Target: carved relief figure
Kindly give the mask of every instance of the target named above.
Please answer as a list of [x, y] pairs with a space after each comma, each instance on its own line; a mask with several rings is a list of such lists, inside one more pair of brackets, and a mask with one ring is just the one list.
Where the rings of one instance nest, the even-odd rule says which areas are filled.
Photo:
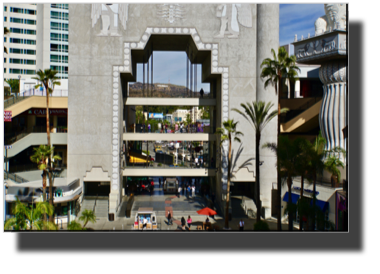
[[184, 16], [186, 12], [185, 8], [180, 4], [160, 4], [162, 5], [157, 5], [157, 16], [163, 18], [170, 23], [172, 23], [177, 19], [184, 19]]
[[315, 21], [315, 35], [320, 35], [326, 32], [330, 32], [337, 29], [338, 30], [346, 30], [346, 4], [325, 4], [324, 7], [325, 11], [325, 15], [319, 18]]
[[121, 36], [119, 33], [118, 20], [120, 20], [124, 30], [126, 30], [126, 23], [128, 19], [128, 4], [92, 4], [91, 19], [92, 17], [92, 27], [95, 26], [99, 18], [101, 18], [101, 30], [98, 36]]
[[218, 35], [214, 36], [214, 38], [223, 38], [227, 35], [229, 35], [228, 38], [239, 38], [239, 24], [246, 27], [251, 28], [252, 26], [252, 14], [250, 4], [218, 4], [216, 11], [216, 16], [221, 18], [221, 26], [220, 31]]

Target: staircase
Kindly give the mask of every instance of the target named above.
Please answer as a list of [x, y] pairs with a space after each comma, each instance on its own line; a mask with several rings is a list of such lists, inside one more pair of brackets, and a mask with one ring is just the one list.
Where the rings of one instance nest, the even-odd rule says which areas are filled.
[[84, 197], [79, 215], [77, 216], [81, 216], [81, 213], [85, 210], [89, 210], [94, 211], [95, 214], [97, 218], [108, 218], [109, 208], [109, 198], [107, 197]]
[[95, 210], [95, 214], [97, 218], [108, 218], [109, 208], [109, 201], [108, 197], [106, 198], [98, 198], [96, 202]]

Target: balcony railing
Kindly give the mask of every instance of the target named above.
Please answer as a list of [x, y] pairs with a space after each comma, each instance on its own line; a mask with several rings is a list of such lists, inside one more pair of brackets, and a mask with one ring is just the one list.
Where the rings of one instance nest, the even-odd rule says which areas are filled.
[[[16, 132], [6, 133], [4, 137], [4, 144], [9, 145], [10, 145], [20, 140], [31, 133], [46, 133], [46, 126], [35, 126], [30, 130], [24, 129], [21, 131]], [[67, 131], [67, 127], [57, 127], [56, 130], [57, 133], [66, 133]]]
[[189, 125], [187, 126], [183, 126], [182, 131], [179, 125], [176, 129], [176, 127], [171, 125], [172, 126], [164, 127], [158, 127], [158, 125], [151, 125], [150, 128], [146, 125], [142, 124], [133, 124], [128, 127], [129, 128], [124, 128], [124, 133], [207, 133], [211, 134], [215, 133], [215, 127], [207, 126], [198, 126], [194, 124]]
[[[36, 96], [46, 96], [46, 92], [45, 90], [33, 89], [26, 90], [18, 95], [21, 97]], [[68, 90], [54, 90], [53, 93], [49, 94], [50, 96], [55, 97], [68, 97]]]

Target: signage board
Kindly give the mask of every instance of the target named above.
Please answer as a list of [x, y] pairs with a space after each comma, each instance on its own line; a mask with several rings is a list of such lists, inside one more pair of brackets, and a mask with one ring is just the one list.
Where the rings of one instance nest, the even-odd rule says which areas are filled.
[[4, 149], [12, 149], [12, 145], [6, 145], [5, 144]]
[[11, 122], [12, 120], [12, 111], [4, 111], [4, 122]]
[[148, 117], [151, 119], [162, 119], [164, 118], [163, 113], [149, 113]]
[[[31, 115], [46, 115], [46, 109], [44, 108], [32, 108], [22, 114]], [[60, 115], [67, 116], [68, 112], [68, 110], [66, 109], [55, 109], [51, 108], [53, 109], [49, 109], [49, 115], [53, 116], [56, 115]]]

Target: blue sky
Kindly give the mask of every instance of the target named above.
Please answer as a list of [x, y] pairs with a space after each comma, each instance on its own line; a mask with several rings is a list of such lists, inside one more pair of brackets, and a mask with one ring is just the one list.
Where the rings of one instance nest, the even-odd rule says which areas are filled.
[[[302, 35], [307, 38], [309, 32], [311, 36], [314, 35], [314, 23], [317, 18], [324, 15], [324, 4], [280, 4], [280, 30], [279, 37], [280, 45], [291, 44], [294, 40], [294, 36], [296, 33], [299, 39], [300, 39]], [[183, 52], [164, 52], [154, 51], [154, 76], [153, 83], [168, 83], [169, 78], [170, 76], [170, 83], [180, 85], [186, 85], [186, 54]], [[201, 67], [198, 65], [198, 79], [197, 88], [198, 92], [202, 87], [205, 92], [209, 92], [209, 84], [201, 84]], [[138, 63], [137, 81], [142, 82], [142, 65]], [[291, 55], [293, 52], [293, 46], [291, 46]]]

